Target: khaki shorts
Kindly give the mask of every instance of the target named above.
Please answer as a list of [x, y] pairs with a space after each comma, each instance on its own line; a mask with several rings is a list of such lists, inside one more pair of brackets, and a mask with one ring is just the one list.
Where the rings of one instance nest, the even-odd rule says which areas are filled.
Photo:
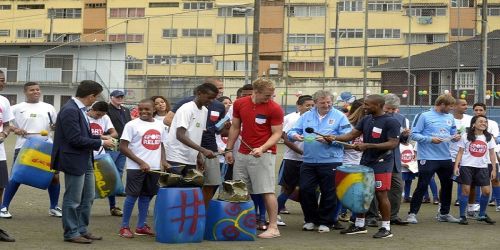
[[203, 155], [204, 164], [205, 162], [204, 181], [204, 185], [211, 186], [218, 186], [222, 183], [220, 165], [219, 159], [217, 157], [212, 159], [206, 158]]
[[235, 162], [233, 168], [233, 180], [241, 180], [246, 183], [250, 194], [256, 194], [275, 193], [276, 180], [275, 175], [275, 161], [276, 155], [269, 153], [264, 153], [261, 157], [257, 158], [251, 155], [243, 154], [237, 152], [235, 158]]

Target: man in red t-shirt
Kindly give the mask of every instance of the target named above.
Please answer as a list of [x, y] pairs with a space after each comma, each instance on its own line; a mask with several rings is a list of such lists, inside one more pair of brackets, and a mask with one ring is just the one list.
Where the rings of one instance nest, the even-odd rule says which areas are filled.
[[[231, 165], [234, 161], [233, 172], [233, 179], [238, 180], [243, 180], [247, 185], [250, 194], [262, 194], [263, 196], [270, 223], [268, 229], [258, 237], [262, 238], [273, 238], [281, 236], [277, 226], [277, 200], [275, 194], [275, 166], [276, 144], [281, 137], [282, 131], [284, 113], [279, 105], [272, 100], [275, 90], [274, 85], [270, 80], [258, 79], [253, 84], [253, 95], [239, 99], [233, 104], [233, 118], [226, 149], [226, 160]], [[234, 144], [240, 133], [241, 131], [241, 144], [236, 157], [233, 157], [232, 151]]]

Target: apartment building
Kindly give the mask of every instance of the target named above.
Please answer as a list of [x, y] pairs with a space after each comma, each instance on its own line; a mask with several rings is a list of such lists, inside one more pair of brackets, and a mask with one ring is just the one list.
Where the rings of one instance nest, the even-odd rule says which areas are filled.
[[[168, 83], [184, 84], [187, 77], [219, 76], [243, 80], [246, 68], [250, 69], [251, 61], [253, 21], [253, 0], [46, 0], [16, 1], [0, 0], [0, 43], [59, 42], [69, 42], [78, 39], [85, 42], [127, 42], [127, 51], [124, 56], [127, 66], [126, 81], [139, 88], [145, 86], [159, 88]], [[369, 0], [368, 5], [368, 25], [365, 33], [365, 1], [359, 0], [262, 0], [260, 13], [259, 74], [275, 78], [278, 82], [286, 80], [290, 82], [308, 79], [320, 82], [324, 79], [337, 80], [347, 83], [359, 83], [363, 77], [365, 36], [368, 44], [366, 65], [370, 67], [443, 46], [452, 41], [469, 38], [480, 32], [480, 15], [481, 0], [412, 0]], [[500, 0], [490, 0], [488, 4], [489, 30], [500, 29]], [[367, 72], [368, 80], [375, 81], [380, 80], [380, 72]], [[0, 69], [5, 64], [0, 54]]]

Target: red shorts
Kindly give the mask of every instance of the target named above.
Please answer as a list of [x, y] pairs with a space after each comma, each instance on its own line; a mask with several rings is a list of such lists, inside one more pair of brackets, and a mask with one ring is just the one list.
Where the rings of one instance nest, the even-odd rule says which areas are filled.
[[391, 187], [391, 183], [392, 173], [390, 172], [388, 173], [381, 173], [375, 174], [375, 191], [389, 191]]

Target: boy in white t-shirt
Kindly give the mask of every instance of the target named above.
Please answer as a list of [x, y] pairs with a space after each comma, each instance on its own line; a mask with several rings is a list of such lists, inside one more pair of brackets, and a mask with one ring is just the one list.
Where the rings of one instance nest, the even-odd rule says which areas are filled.
[[[111, 121], [107, 114], [108, 110], [108, 105], [105, 101], [101, 101], [93, 104], [91, 108], [87, 113], [89, 121], [91, 134], [100, 136], [104, 140], [112, 138], [117, 138], [118, 134]], [[120, 208], [116, 206], [116, 197], [117, 196], [113, 195], [108, 197], [109, 204], [110, 210], [110, 214], [113, 216], [121, 217], [123, 214]], [[105, 153], [105, 149], [101, 146], [100, 150], [94, 151], [94, 156], [100, 155]]]
[[204, 156], [211, 159], [216, 157], [214, 152], [200, 146], [203, 132], [206, 128], [206, 123], [208, 112], [206, 106], [215, 99], [218, 93], [217, 87], [210, 83], [205, 83], [198, 86], [195, 90], [196, 96], [194, 100], [183, 105], [178, 109], [172, 121], [169, 131], [166, 148], [167, 152], [166, 158], [175, 172], [176, 166], [182, 165], [186, 166], [181, 173], [185, 173], [187, 169], [201, 168]]
[[401, 160], [401, 166], [402, 178], [404, 182], [404, 196], [403, 201], [410, 201], [411, 187], [412, 181], [416, 178], [417, 174], [410, 171], [410, 166], [416, 164], [416, 154], [413, 145], [408, 141], [401, 142], [399, 148], [400, 146]]
[[[486, 117], [482, 115], [477, 115], [472, 118], [470, 128], [466, 136], [462, 136], [458, 144], [459, 150], [455, 161], [454, 170], [454, 175], [458, 176], [456, 181], [462, 184], [462, 193], [459, 198], [460, 202], [460, 224], [464, 225], [468, 224], [465, 213], [468, 202], [471, 186], [477, 186], [481, 187], [480, 207], [478, 221], [484, 221], [489, 224], [496, 223], [485, 213], [491, 190], [490, 186], [491, 180], [496, 179], [496, 156], [494, 150], [496, 143], [492, 135], [487, 131], [488, 121]], [[488, 163], [491, 160], [492, 169], [488, 169]]]
[[148, 212], [150, 202], [152, 197], [157, 194], [159, 188], [158, 186], [159, 174], [148, 172], [151, 170], [159, 170], [162, 168], [169, 168], [168, 164], [165, 160], [165, 152], [162, 140], [165, 135], [164, 124], [160, 121], [153, 118], [154, 102], [149, 99], [144, 99], [138, 104], [139, 119], [135, 119], [127, 123], [124, 128], [121, 138], [120, 145], [120, 151], [127, 157], [126, 162], [127, 169], [126, 192], [127, 195], [124, 202], [122, 225], [119, 233], [121, 237], [128, 238], [135, 237], [129, 227], [129, 222], [136, 200], [138, 200], [138, 209], [139, 211], [138, 220], [135, 231], [135, 235], [154, 235], [153, 231], [146, 223], [146, 219]]

